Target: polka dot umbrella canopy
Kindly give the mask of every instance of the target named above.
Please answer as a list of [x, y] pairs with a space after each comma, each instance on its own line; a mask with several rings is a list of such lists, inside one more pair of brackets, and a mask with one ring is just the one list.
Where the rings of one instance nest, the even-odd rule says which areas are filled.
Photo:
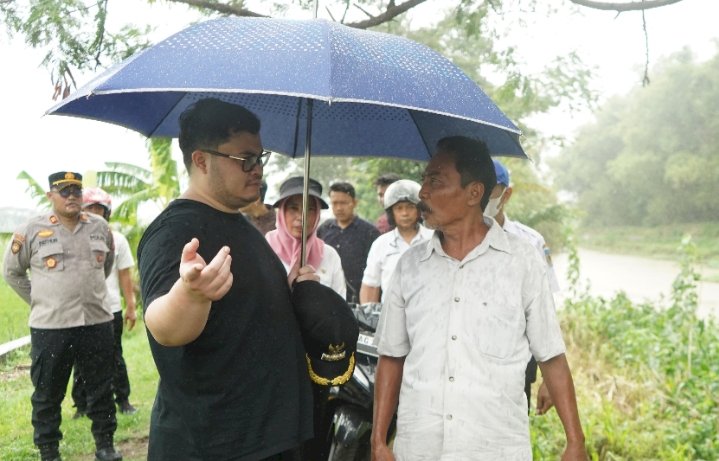
[[52, 114], [90, 118], [123, 126], [149, 136], [177, 137], [179, 128], [178, 117], [187, 106], [200, 99], [214, 97], [244, 106], [258, 115], [262, 123], [261, 138], [266, 149], [294, 157], [306, 155], [365, 156], [428, 160], [437, 140], [449, 135], [463, 135], [483, 140], [493, 155], [526, 157], [519, 142], [520, 131], [469, 77], [442, 55], [421, 44], [399, 36], [351, 28], [331, 21], [228, 17], [195, 24], [110, 68], [48, 111]]

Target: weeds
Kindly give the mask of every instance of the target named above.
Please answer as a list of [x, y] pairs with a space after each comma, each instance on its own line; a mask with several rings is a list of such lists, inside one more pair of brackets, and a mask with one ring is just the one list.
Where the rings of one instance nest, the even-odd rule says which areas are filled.
[[[633, 304], [622, 292], [609, 299], [589, 296], [581, 286], [577, 254], [570, 244], [570, 298], [566, 301], [562, 315], [563, 329], [575, 380], [590, 460], [719, 460], [719, 330], [714, 320], [702, 320], [697, 317], [697, 283], [699, 278], [695, 269], [696, 253], [690, 238], [683, 238], [681, 248], [681, 270], [673, 284], [670, 307], [664, 309], [648, 304]], [[556, 417], [533, 416], [535, 459], [558, 459], [564, 444], [561, 425]]]

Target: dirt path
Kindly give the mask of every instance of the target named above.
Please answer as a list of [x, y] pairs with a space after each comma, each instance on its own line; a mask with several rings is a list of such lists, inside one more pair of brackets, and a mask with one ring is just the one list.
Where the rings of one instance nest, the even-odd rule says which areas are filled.
[[[659, 260], [634, 256], [608, 254], [586, 249], [579, 250], [581, 280], [589, 280], [591, 294], [609, 296], [621, 290], [625, 291], [631, 300], [638, 301], [651, 301], [655, 302], [667, 299], [671, 292], [672, 283], [680, 270], [679, 264], [673, 261]], [[704, 317], [711, 315], [719, 319], [719, 283], [700, 282], [698, 286], [699, 304], [699, 314]], [[559, 254], [554, 259], [555, 268], [561, 286], [566, 288], [567, 254]]]

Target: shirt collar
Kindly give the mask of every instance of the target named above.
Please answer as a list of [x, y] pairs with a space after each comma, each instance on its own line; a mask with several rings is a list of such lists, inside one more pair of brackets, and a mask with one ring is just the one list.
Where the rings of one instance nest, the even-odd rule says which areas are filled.
[[[409, 244], [411, 246], [416, 243], [425, 240], [424, 235], [428, 230], [419, 222], [416, 235], [414, 236]], [[393, 241], [395, 246], [397, 246], [399, 241], [403, 239], [399, 232], [399, 230], [395, 227], [390, 231], [393, 237]]]
[[[502, 251], [506, 253], [511, 253], [511, 249], [506, 234], [503, 230], [493, 218], [484, 217], [484, 223], [490, 228], [481, 243], [474, 248], [464, 259], [466, 261], [473, 259], [484, 253], [491, 247], [498, 251]], [[427, 245], [424, 253], [419, 261], [425, 261], [431, 256], [432, 252], [436, 252], [439, 256], [449, 257], [442, 248], [440, 237], [441, 233], [436, 230]]]

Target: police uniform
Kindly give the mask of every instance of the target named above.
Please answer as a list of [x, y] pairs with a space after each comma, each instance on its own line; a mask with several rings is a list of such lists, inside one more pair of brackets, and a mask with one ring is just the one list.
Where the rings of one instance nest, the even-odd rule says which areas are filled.
[[[103, 302], [106, 292], [105, 278], [111, 271], [114, 259], [113, 235], [104, 219], [81, 211], [76, 227], [72, 230], [63, 225], [55, 211], [34, 218], [15, 232], [4, 258], [4, 276], [8, 284], [30, 305], [31, 353], [31, 378], [35, 388], [32, 398], [32, 421], [34, 428], [34, 443], [40, 447], [56, 446], [60, 439], [61, 403], [64, 397], [73, 363], [77, 362], [83, 376], [87, 376], [88, 410], [97, 447], [111, 445], [116, 426], [115, 411], [111, 390], [113, 367], [113, 355], [112, 314]], [[69, 183], [81, 185], [81, 175], [63, 172], [62, 177], [50, 176], [51, 187], [61, 188]]]

